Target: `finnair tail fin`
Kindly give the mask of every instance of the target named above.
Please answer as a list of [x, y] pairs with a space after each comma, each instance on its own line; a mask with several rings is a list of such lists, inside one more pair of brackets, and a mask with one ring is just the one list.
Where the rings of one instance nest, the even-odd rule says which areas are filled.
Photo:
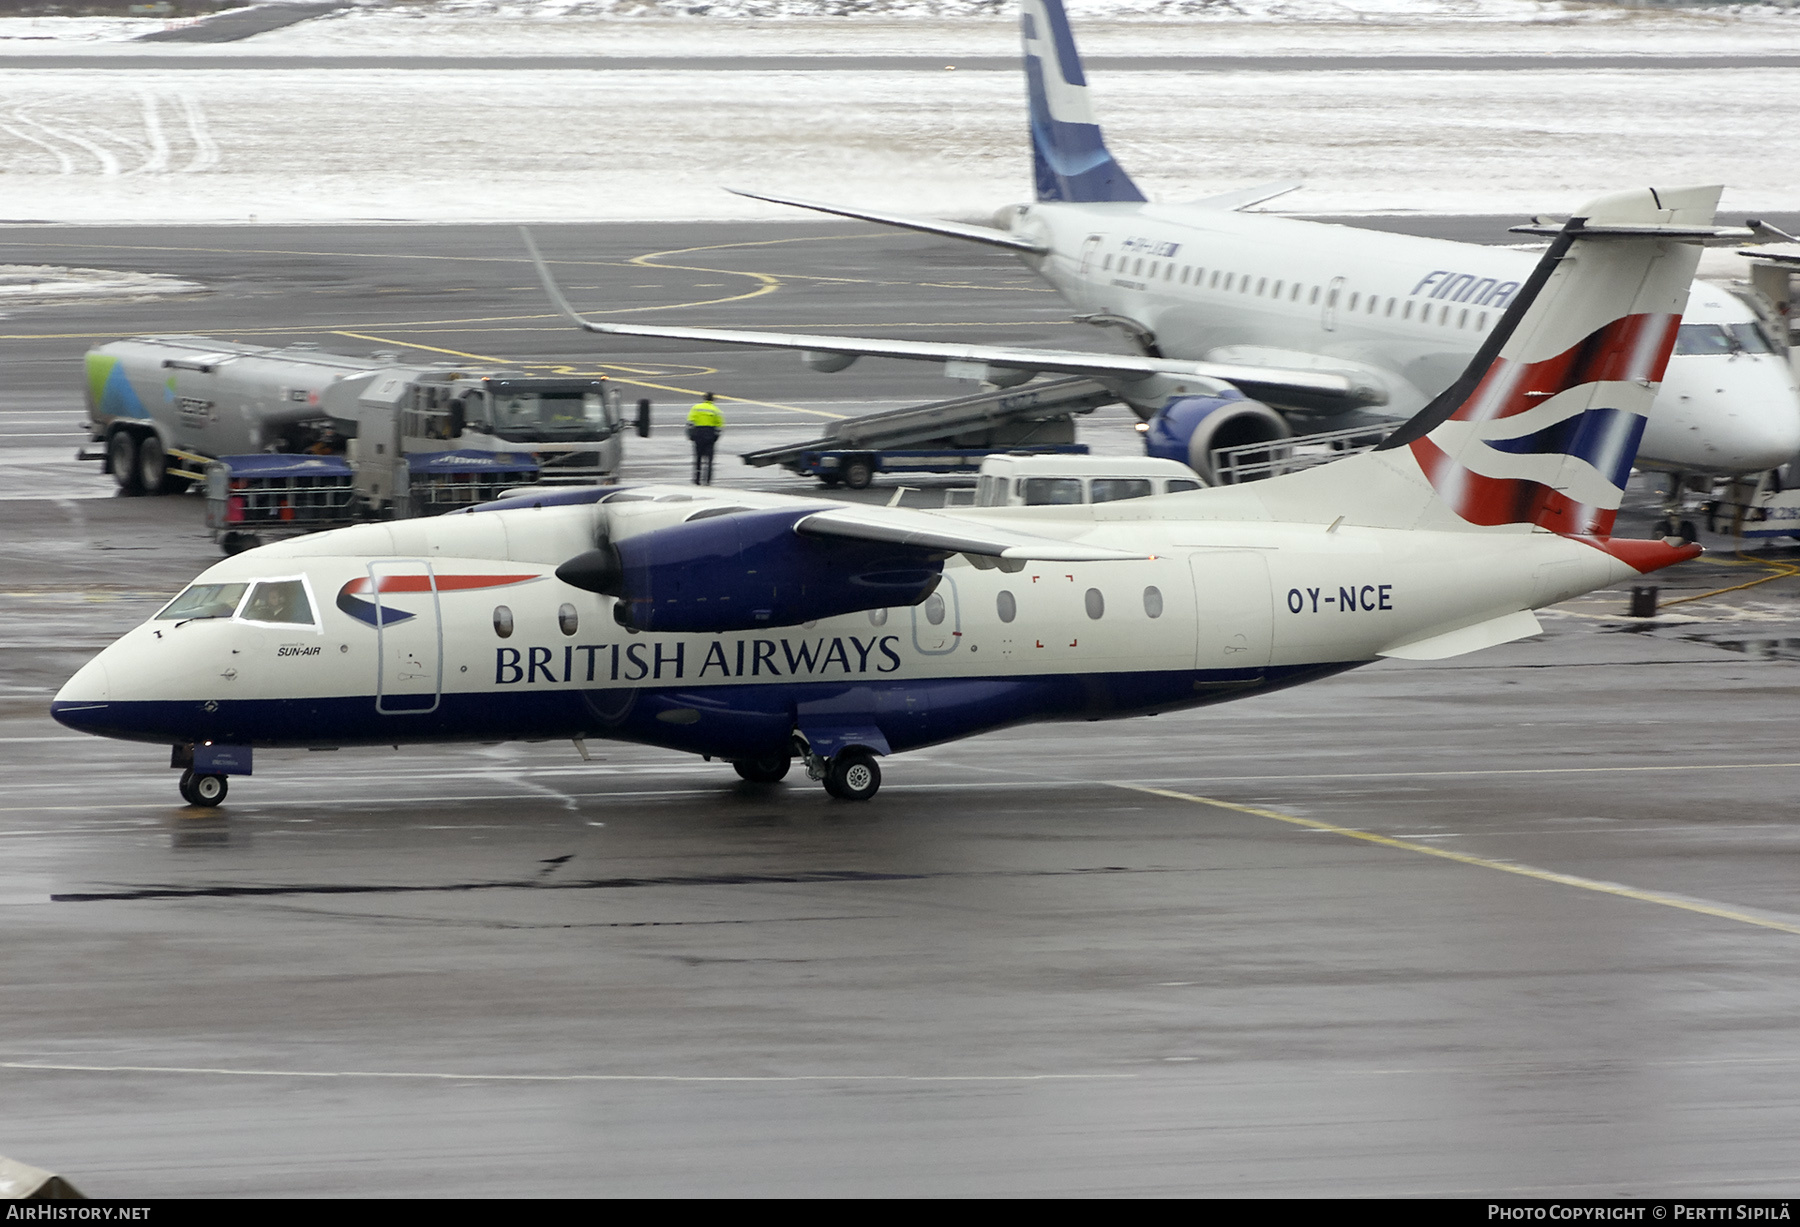
[[1029, 100], [1036, 197], [1040, 201], [1094, 202], [1103, 201], [1142, 202], [1146, 199], [1106, 147], [1089, 103], [1084, 73], [1061, 0], [1021, 0], [1021, 22]]
[[1304, 506], [1322, 516], [1331, 504], [1351, 522], [1390, 527], [1539, 530], [1589, 537], [1610, 536], [1654, 396], [1673, 348], [1702, 245], [1740, 232], [1711, 224], [1721, 188], [1712, 186], [1660, 192], [1644, 188], [1594, 200], [1562, 227], [1532, 226], [1515, 229], [1554, 235], [1551, 246], [1460, 379], [1371, 453], [1263, 484], [1264, 499], [1287, 515]]

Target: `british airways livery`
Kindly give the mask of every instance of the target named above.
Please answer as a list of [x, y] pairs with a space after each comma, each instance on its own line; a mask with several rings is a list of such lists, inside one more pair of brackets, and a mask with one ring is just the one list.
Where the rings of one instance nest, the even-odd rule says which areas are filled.
[[1610, 536], [1625, 481], [1673, 345], [1702, 243], [1731, 235], [1712, 224], [1719, 188], [1625, 192], [1595, 201], [1564, 226], [1513, 294], [1465, 372], [1374, 452], [1258, 483], [1099, 504], [920, 511], [695, 487], [588, 488], [534, 495], [429, 520], [361, 525], [272, 544], [220, 562], [68, 680], [51, 707], [61, 723], [92, 734], [167, 745], [190, 803], [216, 805], [259, 748], [560, 738], [635, 741], [729, 761], [746, 781], [777, 782], [797, 759], [837, 798], [868, 799], [880, 785], [880, 757], [1028, 721], [1116, 718], [1202, 706], [1318, 679], [1380, 658], [1441, 659], [1536, 633], [1534, 609], [1696, 556], [1697, 546]]
[[[741, 195], [1012, 250], [1091, 323], [1120, 331], [1138, 352], [1126, 354], [592, 322], [591, 331], [802, 350], [815, 370], [840, 371], [862, 355], [954, 362], [958, 371], [985, 368], [989, 382], [1007, 385], [1046, 371], [1100, 379], [1152, 426], [1146, 439], [1153, 454], [1187, 462], [1210, 479], [1212, 449], [1353, 423], [1367, 413], [1403, 420], [1444, 390], [1477, 352], [1529, 275], [1536, 255], [1512, 249], [1407, 236], [1240, 211], [1300, 185], [1275, 184], [1179, 205], [1149, 202], [1104, 143], [1061, 0], [1023, 0], [1021, 16], [1036, 200], [1000, 210], [990, 228], [753, 192]], [[1800, 453], [1800, 392], [1785, 357], [1747, 304], [1722, 288], [1697, 281], [1665, 381], [1641, 443], [1638, 466], [1692, 475], [1744, 474], [1776, 468]]]

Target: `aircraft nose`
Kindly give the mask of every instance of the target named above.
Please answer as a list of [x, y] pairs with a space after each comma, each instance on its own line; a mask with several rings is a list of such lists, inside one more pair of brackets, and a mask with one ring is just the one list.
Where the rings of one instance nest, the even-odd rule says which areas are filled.
[[77, 731], [92, 732], [100, 725], [111, 706], [111, 684], [103, 659], [96, 657], [81, 668], [58, 692], [51, 704], [51, 715], [59, 722]]
[[1708, 378], [1690, 393], [1695, 401], [1692, 420], [1700, 426], [1708, 454], [1706, 467], [1718, 472], [1753, 473], [1780, 467], [1800, 454], [1800, 393], [1786, 363], [1777, 357], [1740, 356], [1720, 371], [1708, 371]]

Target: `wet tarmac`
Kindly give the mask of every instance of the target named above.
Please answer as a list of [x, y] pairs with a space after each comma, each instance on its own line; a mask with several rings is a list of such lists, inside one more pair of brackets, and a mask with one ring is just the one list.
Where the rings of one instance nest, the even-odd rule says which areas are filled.
[[[1786, 1195], [1800, 1126], [1800, 833], [1793, 721], [1800, 586], [1782, 552], [1737, 554], [1719, 537], [1707, 559], [1660, 577], [1665, 603], [1770, 576], [1769, 582], [1629, 620], [1622, 589], [1551, 610], [1542, 637], [1438, 664], [1385, 662], [1301, 689], [1210, 710], [1116, 723], [1030, 727], [893, 758], [874, 803], [836, 803], [811, 784], [743, 785], [723, 766], [630, 746], [510, 743], [472, 748], [266, 752], [216, 812], [182, 807], [162, 751], [68, 734], [44, 710], [63, 678], [218, 556], [193, 498], [123, 499], [58, 436], [0, 441], [0, 919], [0, 1153], [58, 1172], [100, 1196], [805, 1194], [1136, 1195]], [[345, 228], [336, 231], [36, 231], [60, 262], [171, 272], [214, 287], [201, 298], [22, 310], [2, 321], [12, 378], [0, 395], [0, 435], [79, 417], [79, 354], [93, 338], [153, 331], [421, 346], [567, 365], [599, 361], [666, 404], [718, 382], [739, 437], [814, 430], [824, 414], [948, 394], [937, 375], [875, 362], [833, 378], [797, 372], [791, 357], [592, 348], [549, 321], [492, 228]], [[633, 256], [745, 240], [745, 227], [550, 228], [561, 258], [598, 260], [587, 294], [650, 307], [775, 278], [750, 305], [764, 324], [963, 321], [982, 339], [1095, 344], [1012, 265], [906, 238], [800, 225], [748, 236], [783, 242], [660, 261], [729, 271], [650, 271]], [[663, 430], [630, 451], [631, 477], [679, 474], [680, 436]], [[719, 478], [805, 491], [798, 480], [731, 465]], [[684, 323], [739, 320], [723, 303], [680, 312]], [[1627, 521], [1647, 531], [1652, 503], [1637, 491]]]

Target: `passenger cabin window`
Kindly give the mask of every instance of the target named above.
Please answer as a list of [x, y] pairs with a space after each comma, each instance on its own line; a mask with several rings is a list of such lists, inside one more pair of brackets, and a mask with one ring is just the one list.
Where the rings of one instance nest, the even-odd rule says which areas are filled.
[[1103, 594], [1096, 588], [1091, 588], [1086, 591], [1084, 598], [1085, 609], [1088, 617], [1094, 621], [1103, 618], [1105, 606]]
[[927, 599], [924, 604], [924, 610], [928, 623], [934, 626], [940, 625], [944, 622], [946, 614], [946, 604], [942, 595], [934, 592]]
[[1143, 258], [1138, 258], [1135, 263], [1134, 268], [1134, 275], [1141, 275], [1143, 271], [1144, 263]]
[[1111, 271], [1113, 258], [1111, 254], [1107, 254], [1104, 259], [1103, 264], [1103, 271]]
[[888, 611], [885, 607], [880, 609], [870, 610], [868, 615], [871, 625], [878, 627], [885, 626], [888, 620]]
[[1486, 331], [1487, 327], [1487, 313], [1483, 312], [1478, 315], [1477, 326], [1478, 330]]
[[238, 616], [243, 620], [276, 624], [313, 626], [316, 621], [304, 584], [300, 579], [258, 582]]
[[1151, 496], [1153, 491], [1150, 479], [1096, 478], [1090, 482], [1091, 500], [1095, 504]]
[[495, 631], [499, 638], [510, 638], [514, 631], [514, 618], [511, 609], [504, 605], [498, 605], [493, 612], [493, 623]]
[[1268, 283], [1267, 277], [1258, 279], [1256, 292], [1258, 296], [1263, 296]]
[[1297, 302], [1302, 288], [1300, 282], [1296, 282], [1292, 285], [1289, 296], [1291, 301]]
[[1469, 317], [1469, 310], [1465, 308], [1460, 311], [1458, 323], [1458, 328], [1467, 328]]
[[1081, 482], [1079, 478], [1028, 478], [1023, 480], [1023, 503], [1029, 506], [1082, 504], [1083, 500]]
[[1152, 280], [1156, 277], [1158, 269], [1158, 262], [1152, 261], [1149, 268], [1149, 276]]
[[1409, 300], [1404, 305], [1402, 314], [1404, 319], [1410, 320], [1413, 310], [1413, 303]]
[[1145, 588], [1143, 595], [1143, 602], [1146, 615], [1151, 619], [1159, 618], [1164, 610], [1164, 599], [1158, 587], [1150, 586]]
[[190, 586], [158, 614], [156, 620], [187, 620], [213, 618], [230, 618], [234, 613], [249, 584], [198, 584]]
[[1212, 275], [1210, 284], [1213, 288], [1217, 288], [1219, 283], [1220, 275], [1219, 271], [1215, 270]]
[[1317, 305], [1320, 299], [1321, 289], [1317, 286], [1313, 286], [1309, 300], [1309, 305]]
[[1348, 310], [1354, 312], [1357, 308], [1360, 296], [1360, 292], [1353, 292], [1349, 299], [1348, 306]]
[[1280, 298], [1283, 285], [1283, 280], [1277, 280], [1271, 292], [1271, 297]]
[[996, 600], [998, 618], [1004, 623], [1010, 623], [1014, 621], [1017, 613], [1016, 599], [1010, 591], [1001, 590], [998, 594]]
[[578, 612], [573, 604], [565, 603], [558, 608], [558, 627], [565, 636], [572, 636], [577, 633], [579, 622]]
[[1396, 304], [1396, 300], [1391, 297], [1387, 301], [1387, 305], [1385, 315], [1389, 317], [1393, 315]]

